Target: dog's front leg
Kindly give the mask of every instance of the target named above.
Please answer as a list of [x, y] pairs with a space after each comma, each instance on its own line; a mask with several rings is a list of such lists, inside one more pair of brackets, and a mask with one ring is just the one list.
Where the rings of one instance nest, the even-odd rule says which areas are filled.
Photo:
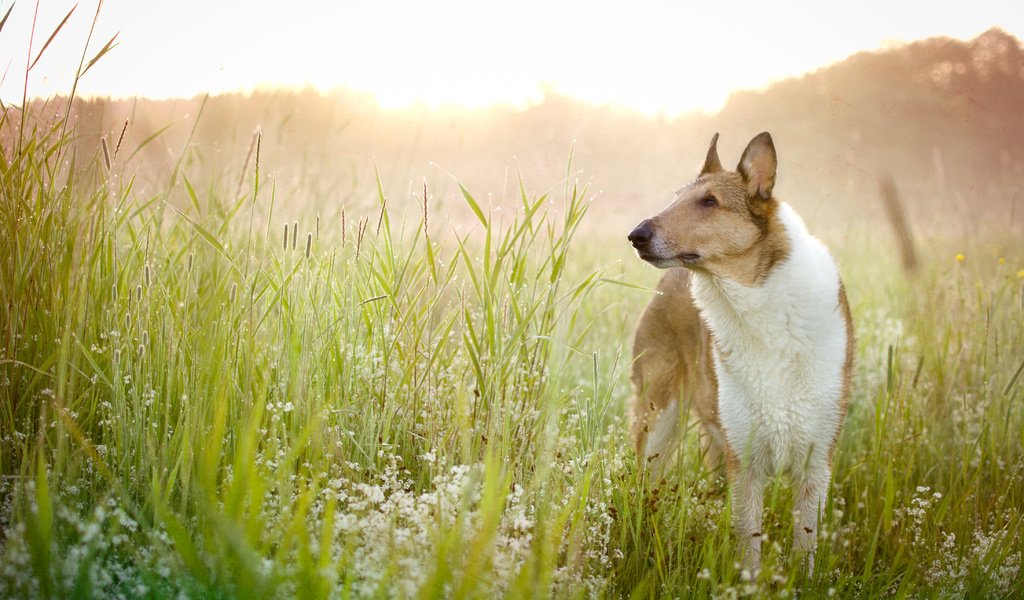
[[831, 473], [830, 465], [818, 460], [819, 464], [813, 464], [807, 469], [802, 478], [795, 482], [793, 550], [797, 555], [806, 556], [809, 574], [813, 574], [815, 553], [819, 528], [826, 502]]
[[732, 524], [739, 541], [739, 548], [743, 558], [743, 567], [749, 570], [752, 576], [759, 570], [762, 533], [763, 501], [766, 478], [748, 465], [736, 465], [731, 471]]

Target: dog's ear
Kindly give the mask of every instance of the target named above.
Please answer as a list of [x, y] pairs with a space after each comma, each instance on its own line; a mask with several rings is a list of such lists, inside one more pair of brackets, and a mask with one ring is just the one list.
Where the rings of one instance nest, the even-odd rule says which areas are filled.
[[711, 141], [704, 164], [700, 173], [700, 175], [722, 171], [722, 166], [719, 159], [717, 151], [717, 142], [719, 134], [715, 133]]
[[758, 198], [766, 200], [771, 198], [776, 177], [777, 157], [772, 138], [768, 132], [762, 132], [752, 139], [743, 153], [737, 169], [747, 186], [748, 195], [753, 198]]

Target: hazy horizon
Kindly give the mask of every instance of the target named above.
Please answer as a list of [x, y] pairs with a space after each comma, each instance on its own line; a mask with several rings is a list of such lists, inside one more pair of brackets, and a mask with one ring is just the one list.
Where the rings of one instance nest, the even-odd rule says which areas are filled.
[[[326, 94], [342, 89], [372, 96], [382, 108], [477, 108], [501, 105], [523, 108], [540, 103], [547, 94], [566, 96], [589, 104], [619, 107], [652, 116], [677, 116], [693, 112], [716, 113], [736, 91], [761, 90], [776, 82], [825, 68], [860, 52], [887, 49], [937, 35], [966, 41], [995, 26], [1020, 39], [1024, 33], [1024, 15], [1007, 14], [997, 1], [973, 3], [968, 11], [950, 3], [908, 3], [847, 7], [822, 6], [812, 2], [791, 3], [767, 13], [751, 3], [736, 3], [728, 10], [706, 6], [684, 7], [662, 2], [643, 2], [627, 11], [576, 3], [547, 6], [528, 3], [509, 12], [457, 1], [427, 7], [399, 2], [378, 3], [371, 7], [305, 1], [284, 14], [271, 4], [226, 2], [211, 7], [189, 1], [173, 5], [117, 0], [103, 2], [87, 50], [83, 50], [97, 5], [78, 5], [36, 62], [48, 38], [75, 4], [66, 1], [15, 5], [0, 37], [0, 55], [12, 57], [0, 67], [0, 96], [6, 104], [20, 104], [25, 88], [25, 66], [33, 62], [27, 86], [30, 99], [69, 94], [76, 66], [87, 61], [116, 35], [116, 46], [81, 79], [76, 94], [89, 97], [168, 99], [273, 89], [313, 89]], [[13, 3], [0, 1], [0, 11], [6, 13]]]

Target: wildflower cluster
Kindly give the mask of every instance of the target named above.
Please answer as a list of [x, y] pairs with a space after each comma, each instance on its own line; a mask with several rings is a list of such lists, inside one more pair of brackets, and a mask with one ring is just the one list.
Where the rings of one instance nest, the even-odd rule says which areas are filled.
[[957, 535], [952, 532], [941, 531], [937, 552], [925, 571], [924, 576], [925, 581], [939, 590], [942, 597], [953, 598], [964, 597], [972, 578], [981, 581], [985, 589], [993, 590], [997, 595], [1006, 596], [1020, 583], [1022, 559], [1021, 541], [1018, 534], [1012, 534], [1005, 525], [1021, 518], [1015, 509], [1007, 509], [995, 519], [1000, 523], [989, 527], [978, 527], [971, 534], [971, 540], [958, 543]]

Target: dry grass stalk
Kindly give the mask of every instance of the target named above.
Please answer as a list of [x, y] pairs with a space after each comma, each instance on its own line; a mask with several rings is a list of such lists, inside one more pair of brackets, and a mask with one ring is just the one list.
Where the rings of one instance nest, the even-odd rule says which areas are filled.
[[[246, 156], [238, 181], [236, 189], [236, 197], [239, 195], [247, 173], [248, 167], [257, 148], [260, 137], [260, 131], [255, 131], [248, 147]], [[258, 153], [257, 155], [257, 166], [258, 164]]]
[[918, 265], [918, 261], [913, 238], [903, 205], [900, 200], [894, 180], [891, 176], [886, 175], [880, 179], [880, 192], [888, 219], [900, 250], [902, 264], [905, 271], [909, 273], [916, 272]]

